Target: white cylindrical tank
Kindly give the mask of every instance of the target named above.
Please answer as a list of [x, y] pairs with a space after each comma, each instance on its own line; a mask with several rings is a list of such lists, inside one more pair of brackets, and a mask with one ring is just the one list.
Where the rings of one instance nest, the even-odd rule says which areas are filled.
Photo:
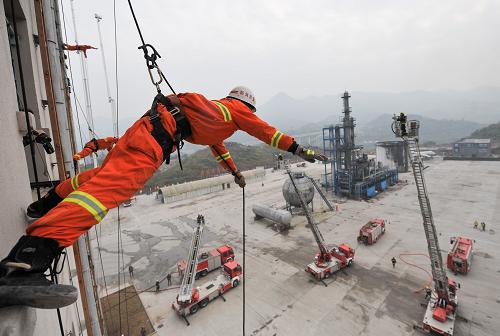
[[289, 227], [290, 226], [292, 217], [290, 212], [284, 210], [276, 209], [258, 204], [252, 206], [252, 210], [257, 217], [262, 217], [278, 223], [279, 224]]
[[[315, 189], [313, 184], [303, 171], [293, 171], [292, 174], [295, 184], [301, 195], [306, 204], [308, 204], [312, 201], [314, 197]], [[297, 207], [301, 207], [300, 201], [294, 187], [289, 178], [284, 182], [282, 189], [283, 195], [287, 203], [293, 206]]]

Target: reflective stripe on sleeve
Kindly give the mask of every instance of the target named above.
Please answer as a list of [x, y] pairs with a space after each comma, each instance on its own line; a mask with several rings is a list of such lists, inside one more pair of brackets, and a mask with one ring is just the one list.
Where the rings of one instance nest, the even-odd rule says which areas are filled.
[[62, 202], [68, 202], [73, 203], [79, 205], [85, 209], [92, 214], [95, 219], [99, 222], [103, 219], [106, 214], [107, 214], [108, 210], [101, 202], [91, 195], [87, 193], [80, 191], [74, 191], [67, 196]]
[[271, 146], [272, 146], [278, 149], [279, 143], [284, 133], [281, 132], [277, 130], [273, 136], [272, 135], [271, 142]]
[[71, 183], [73, 190], [77, 190], [79, 187], [78, 180], [78, 176], [80, 175], [77, 175], [71, 178]]
[[223, 115], [224, 121], [228, 122], [232, 120], [231, 114], [228, 108], [223, 104], [217, 101], [213, 101], [218, 107]]

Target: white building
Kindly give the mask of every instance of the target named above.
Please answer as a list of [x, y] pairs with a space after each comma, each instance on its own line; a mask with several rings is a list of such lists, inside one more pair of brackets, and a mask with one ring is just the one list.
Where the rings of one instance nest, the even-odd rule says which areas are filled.
[[[2, 156], [2, 163], [0, 169], [0, 186], [1, 192], [0, 211], [2, 219], [0, 223], [0, 259], [4, 258], [17, 241], [24, 233], [27, 223], [25, 212], [26, 206], [36, 198], [36, 193], [29, 187], [35, 180], [30, 147], [23, 147], [23, 136], [27, 134], [25, 110], [32, 111], [29, 115], [31, 125], [35, 129], [43, 128], [54, 138], [52, 134], [41, 54], [39, 33], [37, 27], [36, 4], [41, 4], [46, 1], [14, 0], [5, 0], [0, 3], [0, 125]], [[61, 309], [61, 321], [59, 321], [56, 310], [42, 310], [18, 307], [0, 308], [0, 335], [80, 335], [80, 329], [75, 304]], [[55, 154], [47, 155], [41, 145], [35, 145], [35, 157], [39, 182], [46, 182], [59, 179]], [[58, 278], [60, 283], [69, 283], [69, 269], [68, 264]], [[26, 107], [23, 96], [22, 82], [24, 82]], [[15, 28], [17, 28], [18, 44], [16, 42]], [[73, 261], [73, 256], [68, 256], [69, 260]], [[62, 322], [63, 330], [59, 329]], [[21, 81], [21, 68], [23, 76]]]

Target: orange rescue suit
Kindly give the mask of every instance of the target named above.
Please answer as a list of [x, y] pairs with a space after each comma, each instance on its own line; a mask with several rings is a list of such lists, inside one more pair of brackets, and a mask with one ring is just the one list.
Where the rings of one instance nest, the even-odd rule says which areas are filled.
[[[152, 127], [148, 116], [141, 118], [130, 127], [103, 162], [102, 166], [85, 172], [62, 183], [74, 183], [75, 188], [59, 188], [58, 194], [65, 199], [45, 215], [27, 227], [27, 235], [56, 239], [62, 247], [71, 246], [77, 239], [94, 225], [101, 221], [110, 209], [118, 206], [135, 195], [163, 162], [163, 155], [161, 147], [151, 135]], [[178, 96], [191, 127], [192, 135], [184, 140], [191, 143], [216, 147], [220, 154], [213, 154], [224, 168], [228, 170], [221, 158], [223, 158], [236, 170], [236, 165], [222, 142], [236, 131], [241, 130], [276, 148], [287, 151], [296, 147], [294, 139], [263, 121], [243, 103], [236, 99], [228, 98], [212, 101], [197, 93], [183, 93]], [[160, 104], [158, 110], [162, 124], [168, 133], [173, 137], [176, 128], [174, 119], [164, 106]]]
[[119, 139], [116, 137], [107, 137], [102, 139], [93, 139], [86, 143], [82, 151], [79, 152], [73, 156], [73, 159], [77, 161], [93, 153], [95, 153], [99, 150], [111, 150], [114, 145]]

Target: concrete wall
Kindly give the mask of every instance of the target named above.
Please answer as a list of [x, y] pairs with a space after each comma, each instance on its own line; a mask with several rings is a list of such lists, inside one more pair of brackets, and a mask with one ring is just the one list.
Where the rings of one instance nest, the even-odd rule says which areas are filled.
[[[27, 225], [25, 210], [27, 206], [33, 199], [30, 187], [30, 166], [31, 155], [26, 155], [22, 142], [22, 134], [19, 129], [16, 113], [19, 109], [16, 93], [16, 84], [12, 61], [11, 52], [6, 21], [6, 16], [11, 19], [10, 0], [1, 0], [0, 5], [0, 133], [0, 147], [2, 151], [0, 171], [0, 213], [2, 217], [0, 224], [0, 259], [3, 259], [24, 232]], [[34, 113], [35, 127], [51, 128], [47, 109], [42, 107], [41, 101], [46, 98], [39, 47], [34, 44], [33, 35], [37, 33], [37, 28], [33, 0], [15, 0], [16, 17], [27, 98], [27, 105]], [[40, 310], [28, 308], [11, 307], [0, 309], [0, 335], [61, 335], [56, 310]], [[42, 148], [36, 153], [40, 180], [47, 180], [50, 176], [54, 179], [58, 179], [57, 172], [49, 164], [56, 160], [54, 155], [47, 156]], [[65, 334], [71, 331], [73, 336], [80, 333], [75, 305], [73, 305], [61, 310]], [[69, 271], [66, 264], [66, 268], [59, 278], [61, 283], [69, 283]], [[20, 82], [17, 86], [20, 94]]]

